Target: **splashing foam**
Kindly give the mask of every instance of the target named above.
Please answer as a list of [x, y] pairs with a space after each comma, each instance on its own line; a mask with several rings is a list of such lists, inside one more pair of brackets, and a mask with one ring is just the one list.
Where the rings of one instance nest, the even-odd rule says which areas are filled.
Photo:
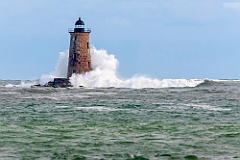
[[40, 84], [42, 85], [50, 81], [53, 81], [54, 78], [65, 77], [67, 76], [67, 72], [68, 56], [68, 51], [64, 51], [66, 52], [61, 52], [60, 51], [59, 56], [56, 67], [55, 66], [55, 71], [47, 75], [47, 74], [41, 76], [40, 80]]
[[[74, 74], [70, 77], [70, 81], [73, 86], [77, 88], [77, 87], [82, 86], [89, 88], [107, 87], [124, 88], [156, 88], [179, 87], [194, 87], [203, 82], [202, 80], [172, 79], [165, 79], [161, 80], [157, 79], [153, 79], [143, 76], [134, 76], [129, 79], [122, 79], [118, 77], [117, 70], [119, 65], [118, 61], [113, 54], [108, 54], [106, 50], [98, 50], [94, 47], [90, 50], [92, 61], [92, 66], [93, 70], [89, 72], [82, 74]], [[40, 80], [41, 84], [43, 84], [49, 81], [54, 79], [56, 77], [66, 77], [67, 74], [68, 52], [60, 52], [58, 61], [54, 72], [49, 75], [43, 75]]]
[[119, 78], [117, 75], [117, 70], [119, 63], [117, 59], [116, 59], [114, 55], [109, 55], [106, 50], [97, 50], [96, 48], [92, 48], [91, 53], [93, 67], [93, 71], [78, 75], [74, 74], [70, 79], [70, 81], [74, 87], [82, 86], [91, 88], [98, 87], [105, 87], [128, 88], [154, 88], [177, 87], [194, 87], [200, 83], [202, 82], [194, 80], [178, 79], [167, 79], [161, 80], [148, 78], [143, 76], [133, 76], [132, 78], [124, 80]]

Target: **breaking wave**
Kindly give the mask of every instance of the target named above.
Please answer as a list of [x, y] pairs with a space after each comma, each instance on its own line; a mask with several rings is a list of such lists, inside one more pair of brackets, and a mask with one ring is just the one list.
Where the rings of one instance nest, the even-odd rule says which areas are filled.
[[68, 58], [68, 51], [64, 51], [66, 52], [59, 52], [59, 56], [55, 69], [52, 73], [48, 74], [45, 74], [41, 76], [40, 80], [40, 84], [42, 84], [42, 85], [50, 81], [53, 81], [54, 78], [59, 77], [65, 77], [67, 76], [67, 72]]
[[[74, 74], [70, 79], [71, 84], [75, 87], [83, 86], [89, 88], [111, 87], [120, 88], [156, 88], [179, 87], [194, 87], [198, 85], [203, 82], [203, 80], [191, 79], [162, 79], [164, 80], [150, 78], [143, 76], [136, 75], [129, 79], [125, 79], [120, 77], [117, 71], [119, 64], [118, 60], [116, 59], [114, 55], [110, 54], [105, 50], [101, 49], [99, 50], [94, 47], [90, 50], [92, 61], [92, 66], [93, 70], [89, 72], [82, 74]], [[56, 77], [66, 77], [67, 75], [68, 51], [64, 52], [60, 52], [58, 61], [56, 66], [55, 71], [48, 75], [42, 75], [40, 81], [41, 84], [43, 84], [54, 79]]]
[[[39, 82], [35, 81], [29, 81], [31, 80], [27, 81], [17, 81], [15, 82], [11, 81], [11, 83], [7, 83], [7, 84], [0, 85], [0, 87], [12, 88], [13, 87], [28, 88], [29, 88], [33, 85], [35, 85]], [[7, 82], [9, 82], [8, 80]]]

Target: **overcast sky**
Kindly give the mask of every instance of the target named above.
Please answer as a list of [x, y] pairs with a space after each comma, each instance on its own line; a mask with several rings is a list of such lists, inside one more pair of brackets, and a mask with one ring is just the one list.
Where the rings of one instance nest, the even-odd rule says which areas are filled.
[[69, 37], [68, 28], [72, 28], [78, 17], [82, 17], [86, 28], [91, 28], [92, 31], [90, 37], [91, 44], [98, 49], [106, 49], [110, 54], [114, 54], [120, 63], [118, 72], [123, 77], [127, 78], [137, 74], [144, 75], [160, 79], [169, 78], [201, 78], [224, 79], [240, 79], [240, 0], [125, 0], [118, 1], [112, 0], [0, 0], [0, 79], [37, 79], [42, 75], [53, 71], [57, 61], [59, 52], [68, 50], [69, 46]]

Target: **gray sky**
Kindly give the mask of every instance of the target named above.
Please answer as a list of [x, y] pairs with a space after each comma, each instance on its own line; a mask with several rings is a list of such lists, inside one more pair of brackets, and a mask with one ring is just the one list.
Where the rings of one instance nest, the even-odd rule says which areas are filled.
[[168, 78], [202, 78], [225, 79], [229, 78], [240, 79], [240, 1], [235, 0], [124, 0], [118, 1], [106, 0], [0, 0], [0, 79], [37, 79], [43, 74], [53, 71], [58, 58], [58, 52], [68, 50], [69, 44], [69, 37], [68, 28], [72, 28], [78, 17], [82, 17], [86, 27], [92, 29], [91, 38], [91, 44], [98, 49], [106, 49], [110, 54], [114, 54], [120, 63], [118, 72], [123, 77], [130, 77], [134, 75], [139, 74], [161, 79]]

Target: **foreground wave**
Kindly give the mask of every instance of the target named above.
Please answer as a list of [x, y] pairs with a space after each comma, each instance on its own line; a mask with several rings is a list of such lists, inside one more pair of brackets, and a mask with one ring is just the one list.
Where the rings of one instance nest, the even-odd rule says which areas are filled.
[[131, 160], [191, 160], [221, 160], [226, 159], [231, 160], [240, 159], [239, 147], [240, 141], [240, 120], [239, 116], [240, 108], [240, 82], [236, 81], [223, 81], [219, 82], [211, 81], [206, 81], [196, 87], [172, 88], [148, 88], [140, 89], [118, 88], [83, 88], [79, 89], [31, 88], [25, 86], [33, 81], [20, 82], [22, 81], [0, 81], [0, 114], [0, 159], [76, 159], [93, 160], [108, 159]]

